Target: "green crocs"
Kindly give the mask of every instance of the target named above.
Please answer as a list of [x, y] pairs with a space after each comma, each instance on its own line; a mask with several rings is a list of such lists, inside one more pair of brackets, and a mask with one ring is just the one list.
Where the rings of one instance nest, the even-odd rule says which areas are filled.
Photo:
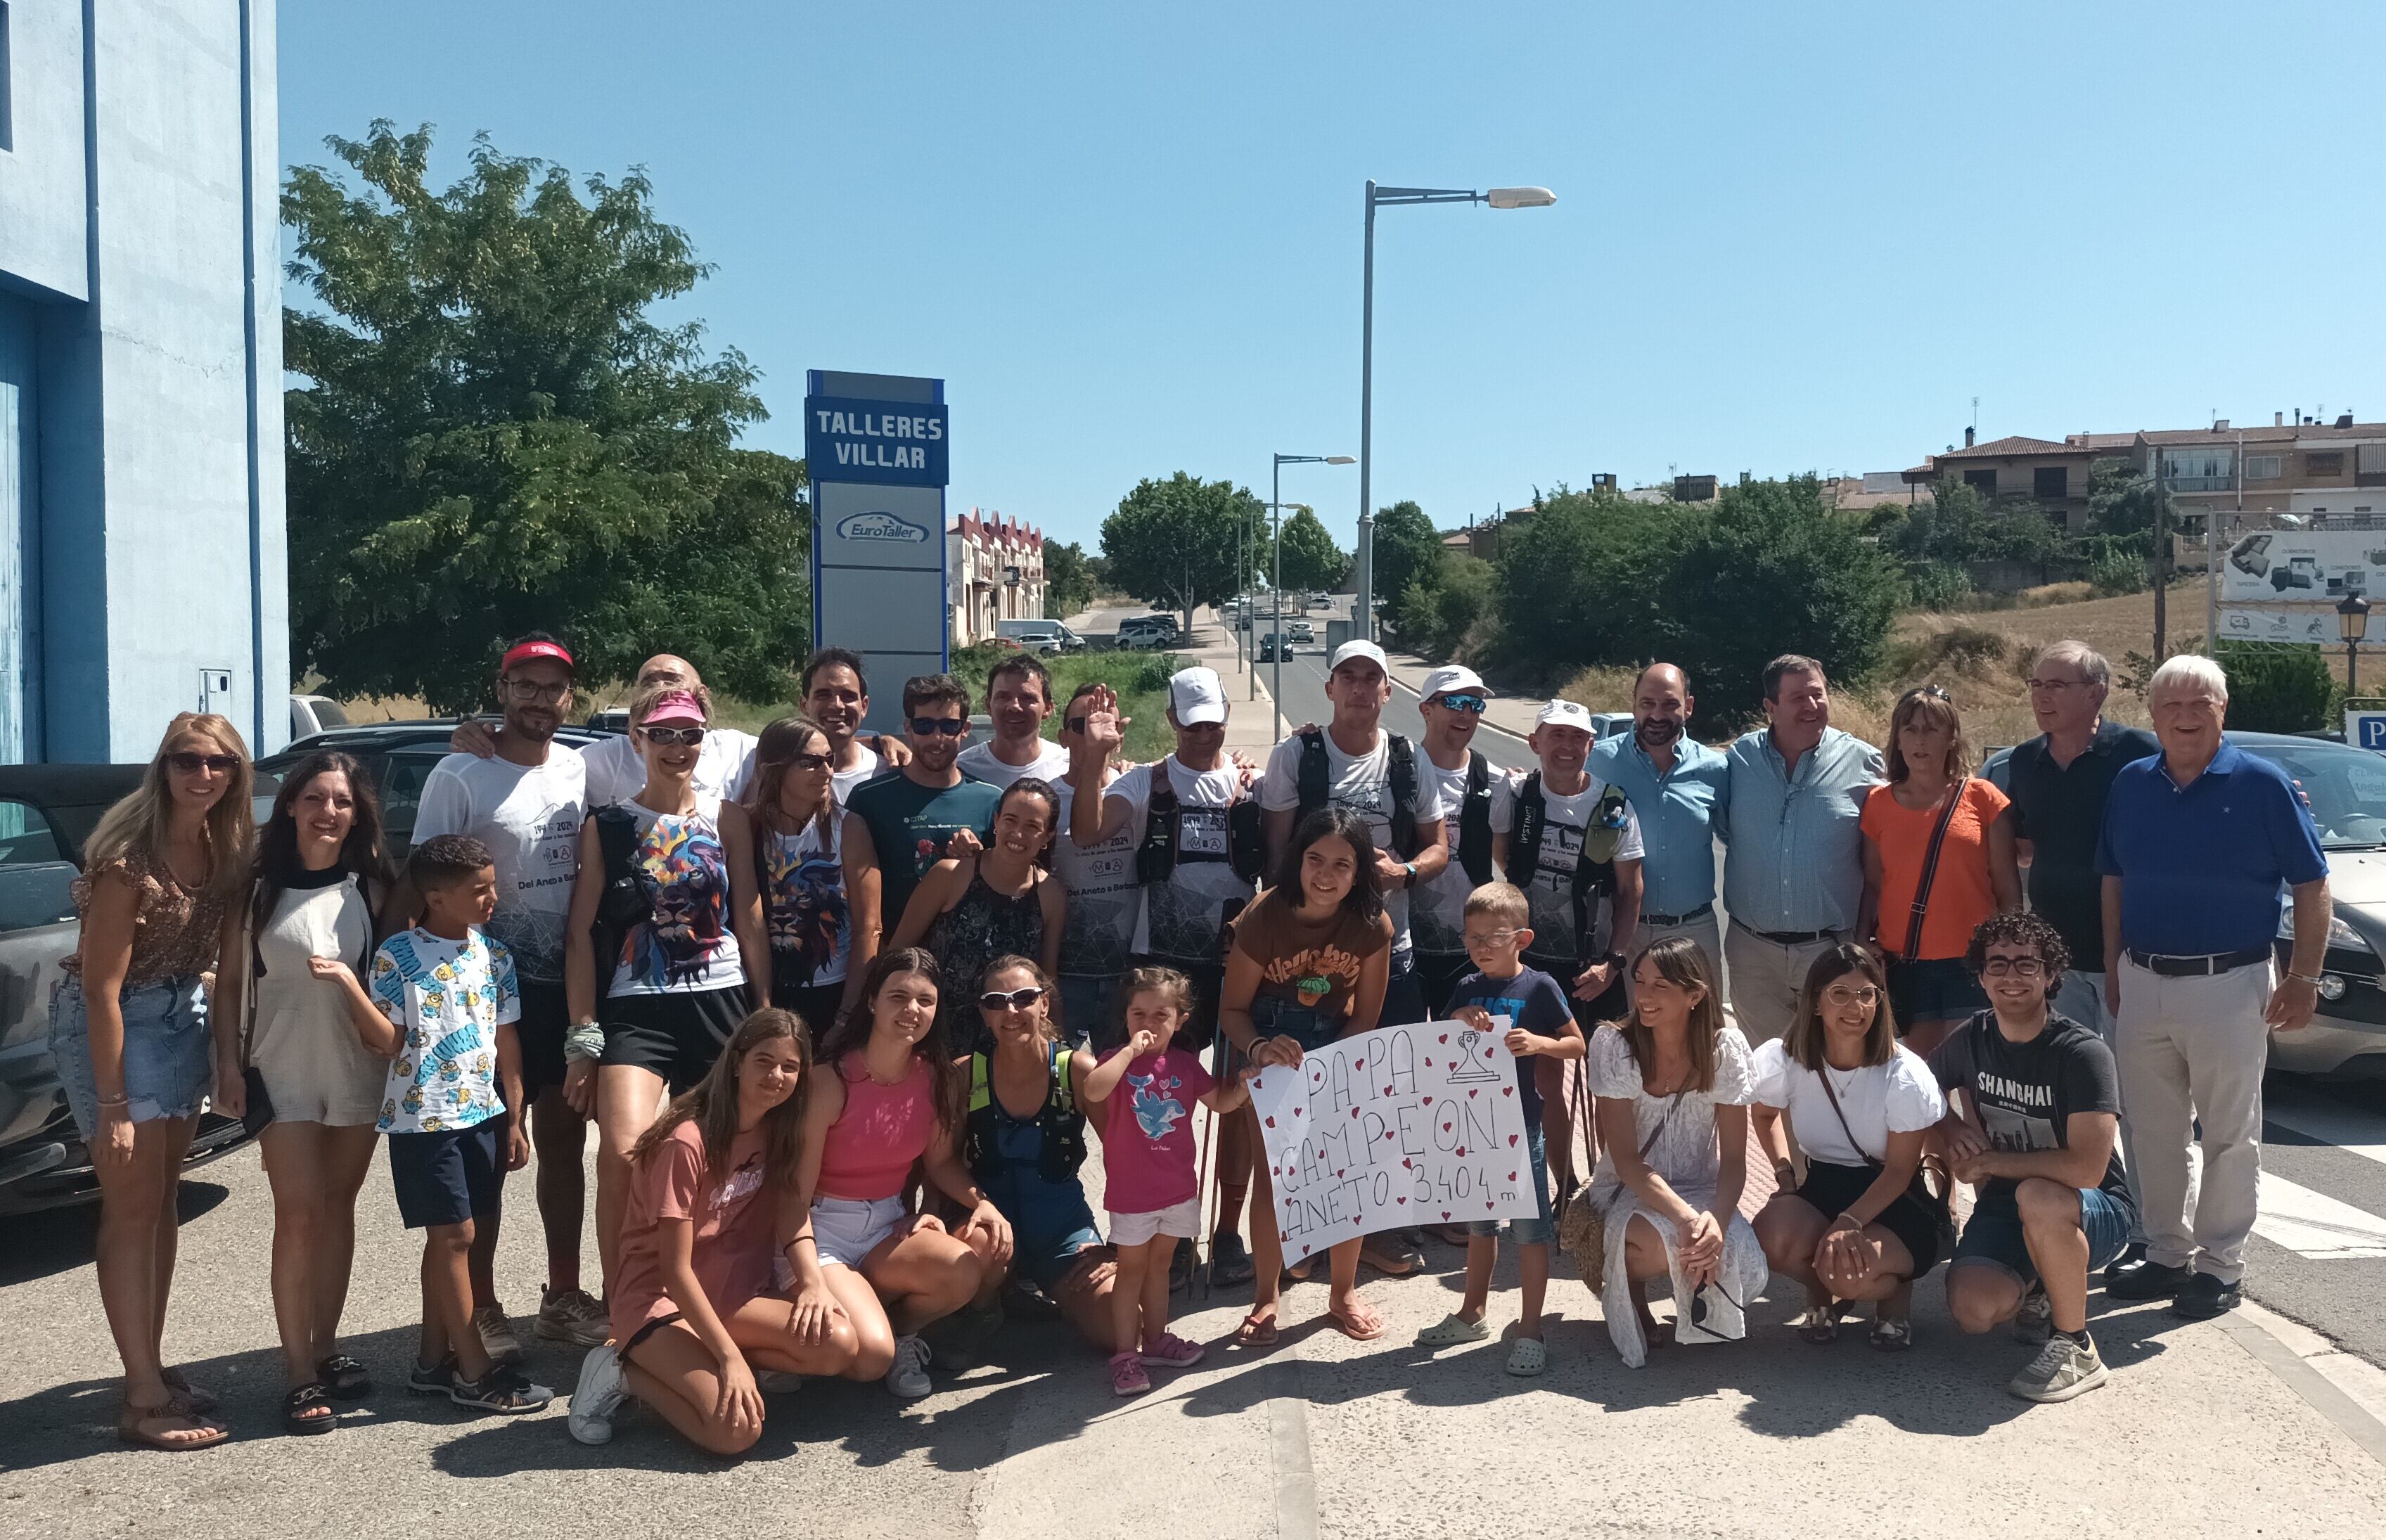
[[1420, 1331], [1415, 1340], [1420, 1346], [1438, 1347], [1481, 1342], [1492, 1334], [1487, 1319], [1469, 1322], [1454, 1312], [1446, 1316], [1439, 1323]]
[[1545, 1346], [1538, 1338], [1518, 1337], [1513, 1343], [1505, 1366], [1507, 1374], [1519, 1377], [1537, 1377], [1546, 1369], [1548, 1357]]

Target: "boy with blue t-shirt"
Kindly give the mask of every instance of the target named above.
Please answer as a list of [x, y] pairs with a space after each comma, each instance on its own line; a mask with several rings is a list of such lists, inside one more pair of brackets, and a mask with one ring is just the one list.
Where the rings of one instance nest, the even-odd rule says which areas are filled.
[[[1534, 940], [1528, 899], [1518, 887], [1495, 882], [1473, 889], [1463, 907], [1463, 940], [1476, 970], [1456, 985], [1448, 1016], [1479, 1032], [1500, 1031], [1514, 1058], [1517, 1097], [1524, 1119], [1537, 1215], [1508, 1221], [1520, 1248], [1521, 1314], [1505, 1369], [1515, 1376], [1538, 1376], [1547, 1365], [1540, 1321], [1554, 1234], [1540, 1093], [1526, 1059], [1542, 1056], [1559, 1061], [1582, 1058], [1587, 1046], [1565, 991], [1554, 977], [1523, 964], [1523, 954]], [[1418, 1334], [1420, 1346], [1438, 1346], [1482, 1341], [1492, 1333], [1486, 1318], [1501, 1226], [1497, 1221], [1470, 1222], [1464, 1296], [1460, 1309]]]
[[421, 1342], [408, 1385], [471, 1409], [512, 1413], [540, 1409], [554, 1393], [491, 1358], [472, 1324], [469, 1258], [477, 1221], [496, 1215], [503, 1175], [526, 1164], [521, 1053], [516, 1030], [520, 1002], [511, 955], [481, 931], [494, 910], [497, 883], [493, 858], [484, 845], [467, 836], [445, 833], [413, 847], [406, 871], [423, 906], [419, 922], [381, 944], [354, 1011], [368, 1011], [382, 1033], [396, 1028], [396, 1043], [378, 1128], [388, 1135], [389, 1164], [404, 1225], [425, 1231]]

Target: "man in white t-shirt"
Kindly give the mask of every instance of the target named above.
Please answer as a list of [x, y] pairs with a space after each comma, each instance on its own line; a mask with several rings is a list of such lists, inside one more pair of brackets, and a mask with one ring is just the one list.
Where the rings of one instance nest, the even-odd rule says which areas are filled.
[[1054, 711], [1050, 673], [1037, 657], [1023, 653], [1002, 659], [988, 674], [985, 705], [992, 723], [992, 738], [962, 750], [958, 762], [964, 774], [1005, 790], [1016, 781], [1031, 776], [1054, 783], [1071, 771], [1071, 755], [1066, 749], [1041, 736], [1042, 726]]
[[[549, 1275], [534, 1327], [538, 1335], [586, 1347], [604, 1343], [609, 1332], [605, 1310], [580, 1286], [586, 1122], [562, 1096], [569, 1014], [562, 983], [566, 917], [578, 868], [580, 832], [587, 806], [582, 757], [552, 741], [571, 707], [575, 668], [571, 655], [550, 636], [534, 632], [504, 653], [496, 684], [504, 720], [487, 757], [456, 752], [440, 760], [424, 781], [411, 836], [417, 845], [444, 833], [467, 835], [486, 846], [494, 858], [499, 893], [485, 932], [511, 953], [521, 995], [520, 1040], [529, 1130], [538, 1154], [537, 1201], [546, 1244]], [[494, 1358], [510, 1340], [510, 1329], [495, 1295], [492, 1271], [498, 1223], [494, 1213], [476, 1228], [472, 1255], [476, 1300], [475, 1320]]]
[[1410, 901], [1411, 920], [1418, 972], [1428, 1013], [1439, 1020], [1458, 982], [1476, 970], [1463, 946], [1464, 903], [1473, 889], [1494, 879], [1491, 804], [1507, 773], [1470, 746], [1493, 692], [1472, 669], [1454, 664], [1431, 670], [1423, 682], [1418, 709], [1425, 726], [1419, 771], [1436, 786], [1443, 811], [1448, 863], [1439, 873], [1419, 883]]
[[[709, 729], [692, 781], [699, 798], [739, 800], [744, 796], [751, 782], [756, 736], [737, 729]], [[647, 770], [629, 734], [609, 735], [579, 751], [585, 765], [588, 805], [591, 808], [617, 805], [635, 797], [645, 788]], [[703, 684], [693, 664], [674, 655], [657, 655], [641, 664], [632, 692], [655, 684], [677, 684], [701, 691]], [[485, 758], [495, 752], [496, 739], [485, 723], [471, 719], [459, 722], [451, 737], [451, 748]]]
[[898, 736], [873, 733], [865, 743], [860, 730], [870, 707], [863, 658], [844, 647], [827, 646], [815, 650], [804, 664], [800, 676], [803, 709], [830, 741], [834, 795], [842, 808], [855, 787], [910, 760], [910, 751]]
[[1379, 718], [1391, 695], [1387, 660], [1380, 646], [1354, 639], [1333, 652], [1325, 692], [1334, 709], [1327, 726], [1286, 739], [1272, 751], [1261, 789], [1270, 870], [1281, 860], [1300, 818], [1328, 804], [1348, 809], [1370, 824], [1376, 844], [1376, 874], [1394, 929], [1391, 973], [1378, 1026], [1424, 1021], [1428, 1014], [1416, 971], [1411, 927], [1410, 891], [1439, 876], [1450, 861], [1438, 788], [1408, 739], [1382, 732]]
[[[1084, 748], [1090, 712], [1099, 707], [1115, 711], [1116, 696], [1107, 684], [1092, 681], [1080, 685], [1062, 711], [1059, 743], [1074, 757], [1070, 774], [1055, 783], [1062, 797], [1063, 824], [1052, 845], [1052, 868], [1066, 890], [1067, 899], [1058, 985], [1062, 1008], [1058, 1019], [1064, 1033], [1081, 1045], [1104, 1029], [1114, 1015], [1116, 989], [1136, 946], [1143, 915], [1143, 887], [1136, 870], [1137, 831], [1122, 826], [1111, 836], [1081, 845], [1073, 838], [1068, 821], [1078, 777], [1088, 774]], [[1117, 781], [1116, 754], [1099, 755], [1100, 777], [1087, 781], [1098, 795]]]

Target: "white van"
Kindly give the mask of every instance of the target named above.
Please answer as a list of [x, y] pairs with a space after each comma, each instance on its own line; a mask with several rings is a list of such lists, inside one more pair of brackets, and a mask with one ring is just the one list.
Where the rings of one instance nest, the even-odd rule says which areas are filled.
[[1060, 621], [1047, 619], [1009, 619], [998, 620], [998, 638], [1018, 645], [1023, 650], [1048, 655], [1080, 650], [1087, 644], [1080, 636]]

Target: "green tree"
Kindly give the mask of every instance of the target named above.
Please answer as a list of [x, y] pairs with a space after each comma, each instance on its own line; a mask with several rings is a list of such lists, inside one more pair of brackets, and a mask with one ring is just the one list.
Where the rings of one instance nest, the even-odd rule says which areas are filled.
[[1882, 546], [1911, 560], [1957, 563], [1993, 559], [2042, 561], [2066, 554], [2066, 545], [2062, 528], [2043, 508], [2025, 498], [1985, 499], [1977, 488], [1948, 477], [1936, 483], [1928, 499], [1915, 506], [1902, 520], [1878, 526]]
[[1446, 660], [1457, 655], [1476, 627], [1495, 612], [1498, 575], [1492, 564], [1459, 551], [1444, 550], [1434, 583], [1413, 582], [1392, 609], [1392, 625], [1404, 647], [1434, 660]]
[[1048, 540], [1044, 549], [1046, 589], [1045, 607], [1049, 618], [1061, 619], [1088, 607], [1095, 594], [1095, 583], [1086, 555], [1077, 542], [1058, 543]]
[[1496, 560], [1501, 639], [1497, 651], [1502, 661], [1531, 677], [1557, 682], [1586, 666], [1639, 658], [1666, 622], [1673, 548], [1706, 520], [1706, 511], [1681, 505], [1653, 505], [1629, 500], [1611, 487], [1585, 493], [1560, 490], [1540, 497], [1529, 514], [1511, 517], [1501, 527]]
[[1330, 590], [1338, 587], [1350, 571], [1350, 557], [1336, 545], [1329, 532], [1312, 510], [1302, 507], [1283, 523], [1279, 537], [1280, 580], [1288, 590]]
[[2143, 543], [2141, 548], [2151, 550], [2151, 532], [2171, 499], [2167, 489], [2159, 486], [2153, 476], [2138, 472], [2129, 462], [2099, 461], [2091, 470], [2090, 509], [2091, 528], [2098, 534], [2136, 538]]
[[1389, 606], [1413, 583], [1422, 581], [1429, 586], [1437, 579], [1441, 550], [1440, 535], [1416, 502], [1403, 499], [1379, 510], [1374, 522], [1372, 590]]
[[2225, 639], [2218, 644], [2216, 656], [2229, 680], [2229, 726], [2242, 731], [2295, 733], [2328, 726], [2340, 690], [2319, 648], [2308, 645]]
[[666, 648], [690, 657], [712, 682], [754, 698], [774, 699], [809, 639], [808, 524], [801, 462], [735, 446], [740, 431], [766, 417], [748, 362], [734, 349], [708, 357], [699, 323], [658, 324], [649, 307], [687, 294], [705, 273], [684, 232], [656, 219], [645, 175], [584, 180], [584, 200], [566, 170], [474, 142], [471, 172], [441, 193], [425, 185], [431, 130], [403, 135], [378, 119], [361, 141], [328, 141], [349, 173], [296, 166], [283, 189], [282, 212], [295, 243], [289, 276], [320, 308], [285, 311], [286, 421], [294, 661], [350, 692], [421, 695], [436, 710], [483, 706], [501, 642], [534, 628], [563, 634], [591, 679], [625, 678], [646, 654]]
[[1126, 495], [1102, 525], [1101, 541], [1109, 582], [1138, 600], [1179, 610], [1189, 632], [1195, 607], [1222, 601], [1237, 591], [1246, 541], [1254, 559], [1265, 551], [1267, 534], [1262, 500], [1247, 490], [1225, 482], [1203, 482], [1180, 470], [1165, 481], [1147, 479]]

